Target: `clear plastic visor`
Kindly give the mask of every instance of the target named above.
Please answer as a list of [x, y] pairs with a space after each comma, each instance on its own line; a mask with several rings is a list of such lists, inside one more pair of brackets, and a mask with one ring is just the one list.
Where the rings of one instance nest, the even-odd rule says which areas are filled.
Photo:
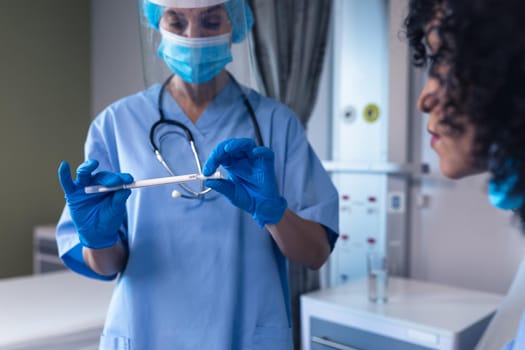
[[146, 86], [156, 83], [160, 83], [173, 74], [185, 82], [195, 84], [210, 83], [218, 76], [226, 72], [234, 76], [239, 82], [253, 86], [255, 82], [249, 32], [253, 24], [253, 15], [244, 0], [139, 0], [139, 10], [141, 21], [141, 36], [144, 79]]

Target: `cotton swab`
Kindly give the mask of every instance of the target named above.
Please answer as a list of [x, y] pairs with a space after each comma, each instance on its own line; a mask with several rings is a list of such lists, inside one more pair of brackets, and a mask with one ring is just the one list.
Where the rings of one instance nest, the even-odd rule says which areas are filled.
[[210, 179], [219, 179], [222, 177], [219, 171], [210, 176], [205, 176], [201, 174], [192, 174], [159, 178], [141, 180], [135, 181], [129, 184], [125, 184], [117, 186], [113, 186], [109, 187], [100, 185], [92, 186], [88, 186], [84, 188], [85, 194], [91, 194], [108, 192], [115, 191], [123, 189], [131, 189], [168, 184], [184, 183], [187, 182]]

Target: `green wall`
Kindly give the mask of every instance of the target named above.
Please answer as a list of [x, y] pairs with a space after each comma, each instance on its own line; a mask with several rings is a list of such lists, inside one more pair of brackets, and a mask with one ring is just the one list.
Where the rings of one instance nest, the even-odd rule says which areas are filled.
[[0, 278], [32, 273], [32, 234], [34, 225], [56, 223], [65, 201], [57, 179], [57, 168], [62, 158], [71, 162], [73, 170], [83, 158], [83, 145], [90, 118], [90, 0], [28, 0], [0, 0], [0, 217]]

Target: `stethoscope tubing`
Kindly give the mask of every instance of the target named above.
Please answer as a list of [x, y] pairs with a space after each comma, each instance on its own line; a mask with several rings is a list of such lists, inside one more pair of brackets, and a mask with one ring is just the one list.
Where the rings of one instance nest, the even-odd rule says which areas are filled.
[[[166, 119], [162, 108], [165, 89], [173, 77], [171, 74], [163, 83], [159, 92], [157, 103], [159, 118], [152, 126], [149, 135], [150, 143], [157, 159], [168, 172], [172, 176], [177, 176], [170, 168], [162, 156], [160, 150], [155, 141], [155, 132], [158, 126], [164, 124], [174, 125], [182, 129], [185, 133], [193, 154], [199, 174], [202, 174], [202, 166], [196, 149], [193, 135], [187, 126], [178, 121], [170, 119]], [[248, 110], [250, 118], [254, 127], [257, 142], [259, 146], [264, 146], [261, 131], [253, 108], [242, 88], [235, 78], [229, 73], [230, 77], [239, 89], [244, 103]], [[198, 198], [212, 190], [210, 188], [204, 189], [203, 182], [201, 185], [201, 191], [195, 191], [181, 182], [179, 185], [186, 191], [192, 195], [190, 196], [182, 194], [179, 195], [183, 198], [194, 199]]]

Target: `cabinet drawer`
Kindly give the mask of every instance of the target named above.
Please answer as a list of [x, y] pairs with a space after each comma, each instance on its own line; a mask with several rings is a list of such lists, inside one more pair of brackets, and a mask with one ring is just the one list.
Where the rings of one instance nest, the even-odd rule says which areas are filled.
[[310, 320], [310, 341], [312, 350], [382, 350], [386, 349], [391, 350], [432, 350], [432, 348], [425, 347], [374, 333], [338, 324], [312, 317]]

